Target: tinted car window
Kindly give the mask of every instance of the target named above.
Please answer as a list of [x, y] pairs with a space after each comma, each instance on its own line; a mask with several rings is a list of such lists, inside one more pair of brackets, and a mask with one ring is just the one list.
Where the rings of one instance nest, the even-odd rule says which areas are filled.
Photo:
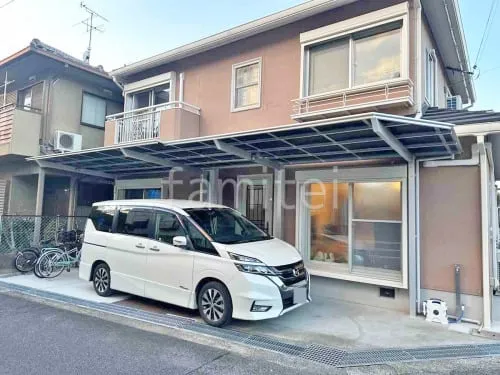
[[125, 208], [121, 208], [118, 213], [118, 218], [117, 222], [116, 233], [120, 233], [130, 235], [144, 237], [149, 237], [149, 224], [152, 218], [152, 211], [145, 209]]
[[115, 212], [116, 208], [112, 206], [94, 206], [92, 209], [89, 217], [93, 223], [94, 227], [99, 231], [106, 232], [111, 232], [112, 225]]
[[166, 212], [157, 212], [156, 216], [155, 235], [155, 239], [164, 243], [173, 244], [173, 238], [176, 236], [187, 236], [183, 228], [176, 215], [172, 213]]
[[254, 224], [236, 211], [228, 208], [200, 208], [198, 209], [187, 209], [185, 210], [191, 217], [212, 239], [215, 242], [226, 244], [234, 244], [268, 240], [272, 238], [265, 232], [260, 229]]
[[215, 255], [219, 255], [216, 250], [208, 239], [198, 230], [194, 224], [190, 222], [187, 218], [183, 218], [183, 222], [185, 226], [191, 241], [195, 250], [206, 253]]

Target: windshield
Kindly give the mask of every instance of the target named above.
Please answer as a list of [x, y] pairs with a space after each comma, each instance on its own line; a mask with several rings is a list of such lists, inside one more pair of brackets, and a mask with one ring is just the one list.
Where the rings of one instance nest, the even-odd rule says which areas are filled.
[[199, 209], [187, 209], [185, 210], [197, 224], [201, 226], [212, 239], [216, 242], [224, 244], [233, 244], [259, 241], [271, 239], [268, 234], [260, 229], [250, 221], [244, 217], [237, 211], [227, 208], [201, 208]]

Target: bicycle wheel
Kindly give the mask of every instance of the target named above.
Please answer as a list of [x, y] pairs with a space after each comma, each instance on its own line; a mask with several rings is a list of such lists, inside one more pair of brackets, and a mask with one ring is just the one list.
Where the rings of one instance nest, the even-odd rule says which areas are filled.
[[37, 252], [31, 249], [26, 249], [19, 252], [14, 260], [14, 265], [16, 269], [20, 272], [25, 273], [29, 272], [33, 270], [36, 264], [38, 257]]
[[59, 276], [67, 266], [67, 258], [65, 252], [56, 251], [45, 253], [41, 256], [38, 263], [37, 262], [39, 274], [44, 278], [53, 278]]

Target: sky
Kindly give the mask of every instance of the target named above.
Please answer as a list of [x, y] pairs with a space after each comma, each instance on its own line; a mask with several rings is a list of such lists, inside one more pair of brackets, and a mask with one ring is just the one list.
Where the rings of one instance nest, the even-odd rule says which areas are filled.
[[[124, 65], [165, 51], [303, 2], [299, 0], [218, 0], [86, 0], [85, 4], [107, 18], [109, 22], [98, 20], [95, 24], [103, 27], [104, 33], [95, 32], [93, 38], [91, 60], [92, 65], [103, 65], [106, 70], [116, 69]], [[80, 0], [0, 0], [0, 59], [5, 57], [27, 46], [34, 37], [81, 59], [88, 43], [88, 36], [85, 25], [79, 23], [89, 15], [80, 7]], [[500, 86], [500, 50], [499, 46], [500, 26], [500, 10], [497, 10], [489, 35], [478, 63], [475, 84], [478, 100], [472, 109], [492, 109], [500, 112], [500, 96], [497, 91]], [[492, 0], [459, 0], [471, 64], [474, 65]]]

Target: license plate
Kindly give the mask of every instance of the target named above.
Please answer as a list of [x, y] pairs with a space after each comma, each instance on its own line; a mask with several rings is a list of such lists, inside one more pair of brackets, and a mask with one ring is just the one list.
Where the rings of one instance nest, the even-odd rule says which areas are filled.
[[306, 303], [307, 301], [307, 288], [295, 288], [293, 292], [293, 303], [295, 304], [299, 304]]

